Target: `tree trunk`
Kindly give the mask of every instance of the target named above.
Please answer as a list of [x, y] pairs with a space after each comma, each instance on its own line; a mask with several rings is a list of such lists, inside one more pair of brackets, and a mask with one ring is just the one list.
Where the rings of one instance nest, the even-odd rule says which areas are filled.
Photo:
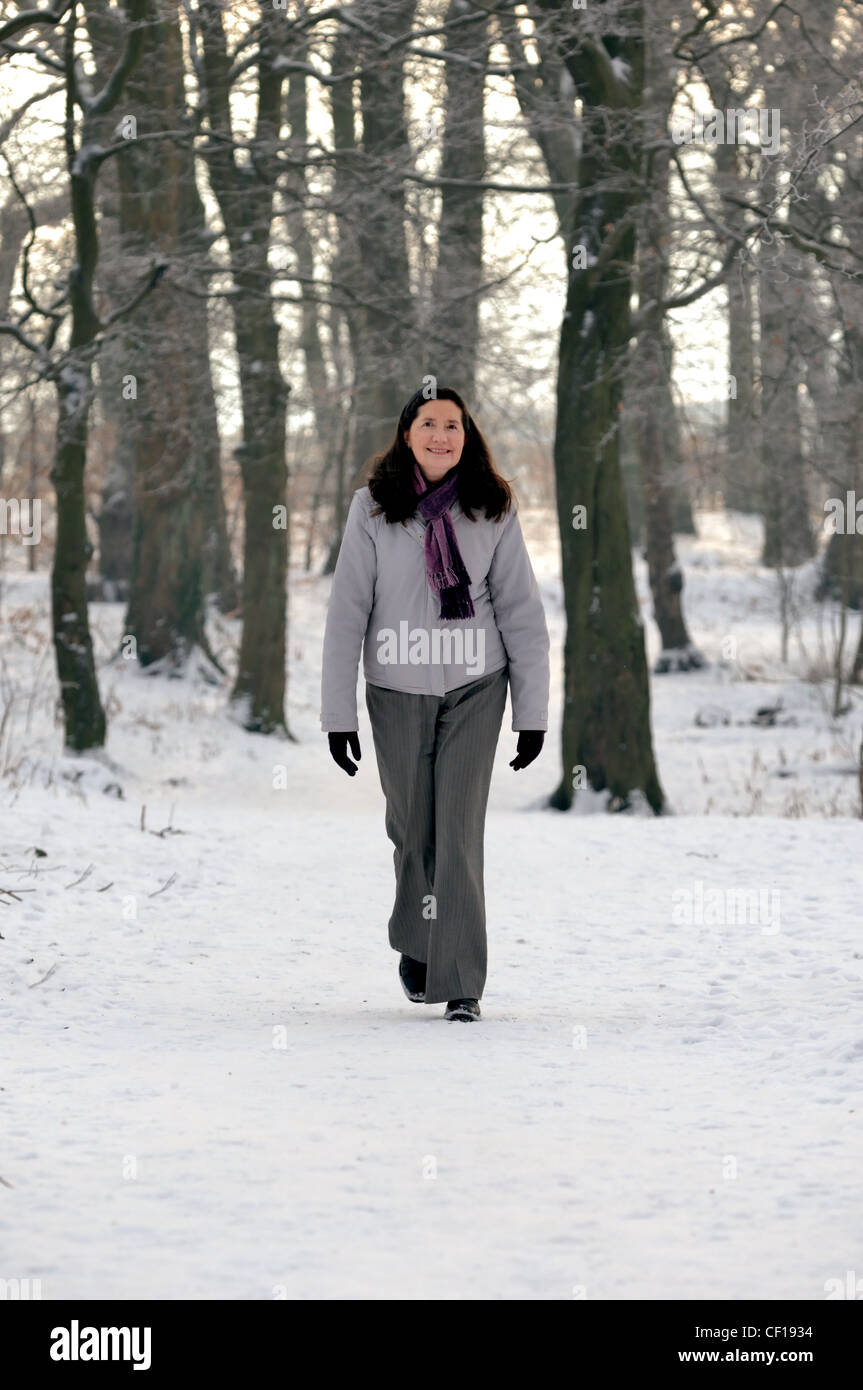
[[197, 13], [203, 38], [202, 59], [209, 123], [214, 137], [206, 152], [212, 187], [218, 201], [230, 245], [232, 278], [237, 292], [232, 298], [239, 371], [244, 436], [238, 449], [244, 488], [243, 628], [237, 674], [231, 700], [240, 723], [250, 732], [287, 732], [285, 713], [287, 602], [287, 563], [289, 551], [285, 417], [289, 388], [282, 375], [269, 260], [275, 188], [279, 170], [276, 154], [281, 131], [283, 70], [278, 62], [285, 39], [284, 16], [266, 4], [261, 6], [258, 30], [257, 103], [251, 168], [237, 162], [231, 122], [231, 74], [222, 7], [217, 0], [202, 0]]
[[[755, 279], [748, 251], [736, 259], [726, 280], [726, 307], [728, 326], [728, 379], [726, 397], [728, 402], [725, 429], [726, 457], [723, 498], [725, 508], [751, 514], [761, 512], [761, 458], [756, 392], [756, 363], [753, 333], [756, 318]], [[733, 65], [727, 52], [721, 49], [706, 59], [703, 69], [714, 109], [722, 111], [756, 101], [750, 84], [757, 79], [757, 67], [741, 69]], [[753, 151], [721, 140], [713, 147], [715, 193], [730, 200], [755, 198], [757, 191], [752, 173]], [[742, 236], [748, 215], [732, 201], [722, 202], [722, 219], [735, 234]]]
[[[365, 38], [353, 46], [354, 60], [363, 64], [359, 83], [363, 142], [350, 163], [342, 166], [341, 188], [348, 194], [347, 203], [340, 200], [340, 239], [352, 238], [358, 251], [352, 261], [360, 304], [349, 316], [354, 367], [354, 384], [351, 408], [354, 419], [353, 450], [346, 470], [348, 485], [339, 497], [336, 531], [324, 571], [329, 574], [335, 568], [348, 496], [363, 483], [368, 458], [388, 445], [405, 400], [422, 385], [422, 376], [428, 371], [417, 332], [406, 241], [407, 211], [402, 170], [413, 167], [405, 115], [405, 59], [400, 46], [382, 63], [378, 43], [411, 30], [417, 0], [375, 0], [363, 15], [367, 24], [374, 23], [378, 33], [375, 41]], [[340, 274], [345, 277], [345, 265], [340, 262]]]
[[[826, 364], [808, 363], [808, 379], [818, 415], [818, 435], [821, 448], [820, 465], [817, 469], [823, 504], [832, 496], [846, 505], [850, 491], [856, 500], [863, 498], [863, 299], [859, 286], [837, 280], [834, 285], [839, 316], [842, 350], [838, 357], [835, 382], [827, 373]], [[863, 536], [857, 532], [857, 517], [849, 515], [845, 506], [844, 528], [830, 534], [819, 568], [816, 599], [831, 597], [854, 609], [863, 608]]]
[[[756, 366], [753, 333], [755, 313], [753, 272], [748, 256], [740, 256], [732, 266], [726, 285], [728, 330], [728, 376], [726, 438], [726, 468], [724, 503], [727, 509], [748, 513], [758, 512], [761, 508], [759, 477], [761, 462], [758, 440], [755, 395]], [[728, 196], [743, 199], [753, 194], [752, 185], [746, 174], [745, 162], [752, 160], [737, 145], [719, 142], [714, 148], [718, 190]], [[739, 227], [742, 216], [731, 204], [724, 214], [735, 229]]]
[[[646, 189], [640, 216], [638, 264], [639, 307], [644, 319], [638, 335], [634, 372], [626, 386], [637, 391], [639, 456], [645, 497], [646, 552], [655, 621], [660, 631], [662, 649], [654, 670], [658, 673], [692, 670], [704, 666], [704, 659], [691, 642], [684, 618], [682, 601], [683, 573], [675, 555], [673, 529], [672, 500], [680, 460], [673, 455], [675, 435], [669, 427], [675, 416], [670, 386], [671, 344], [663, 323], [667, 283], [667, 248], [670, 242], [670, 219], [668, 193], [670, 157], [667, 149], [653, 150], [646, 157]], [[669, 65], [653, 39], [648, 44], [645, 118], [656, 128], [666, 130], [674, 94]]]
[[[187, 301], [187, 339], [192, 359], [198, 363], [198, 391], [193, 400], [192, 429], [198, 442], [203, 520], [202, 586], [205, 598], [211, 595], [221, 613], [235, 613], [240, 607], [240, 589], [229, 541], [222, 475], [222, 452], [210, 351], [210, 333], [206, 300], [193, 297]], [[188, 187], [189, 205], [183, 244], [193, 258], [212, 239], [207, 227], [205, 209], [191, 170]], [[195, 276], [196, 286], [201, 293], [209, 288], [210, 276]]]
[[[795, 293], [795, 270], [800, 273], [796, 255], [776, 228], [771, 247], [763, 243], [759, 246], [758, 269], [760, 348], [761, 506], [764, 519], [763, 564], [779, 570], [799, 565], [814, 554], [815, 547], [810, 519], [798, 389], [805, 377], [802, 366], [803, 344], [797, 340], [800, 299]], [[778, 187], [778, 159], [760, 154], [759, 201], [763, 207], [773, 205]], [[781, 68], [790, 82], [796, 76], [793, 64], [784, 63]], [[791, 89], [789, 117], [795, 108]]]
[[97, 522], [99, 538], [99, 591], [106, 601], [128, 600], [131, 569], [134, 504], [134, 438], [127, 424], [128, 405], [123, 399], [123, 377], [131, 359], [121, 331], [115, 338], [113, 351], [105, 353], [99, 363], [98, 399], [101, 415], [107, 428], [107, 465], [103, 481]]
[[[26, 212], [17, 200], [4, 205], [0, 211], [0, 319], [6, 318], [13, 283], [21, 249], [29, 228]], [[6, 456], [6, 438], [3, 419], [0, 412], [0, 484], [3, 479]], [[0, 376], [3, 376], [3, 360], [5, 353], [5, 336], [0, 341]]]
[[[65, 724], [65, 746], [76, 753], [104, 746], [107, 723], [98, 688], [86, 598], [86, 571], [92, 548], [87, 535], [84, 479], [92, 385], [89, 358], [77, 358], [72, 350], [57, 377], [58, 424], [55, 460], [51, 475], [56, 495], [56, 534], [51, 579], [53, 641]], [[87, 330], [77, 335], [86, 343]]]
[[[650, 694], [643, 633], [632, 574], [630, 542], [619, 462], [617, 415], [621, 392], [619, 377], [607, 365], [619, 359], [627, 343], [630, 283], [621, 273], [621, 263], [632, 261], [632, 232], [620, 244], [616, 272], [589, 282], [584, 273], [571, 276], [561, 336], [557, 393], [558, 409], [554, 447], [567, 629], [564, 648], [563, 777], [551, 803], [562, 810], [572, 803], [575, 770], [583, 768], [590, 787], [609, 791], [611, 808], [628, 806], [633, 789], [641, 789], [654, 812], [662, 810], [663, 796], [654, 763], [650, 725]], [[573, 530], [573, 506], [586, 506], [587, 528]], [[615, 215], [606, 207], [600, 225]]]
[[762, 465], [761, 469], [762, 507], [765, 528], [762, 563], [773, 568], [786, 568], [798, 565], [814, 554], [814, 541], [809, 516], [797, 383], [801, 380], [799, 359], [795, 347], [790, 306], [785, 304], [777, 278], [781, 267], [775, 263], [760, 267], [761, 393]]
[[[603, 39], [603, 53], [575, 53], [566, 60], [583, 100], [583, 135], [579, 182], [582, 192], [574, 241], [587, 252], [583, 269], [570, 253], [567, 299], [561, 332], [554, 452], [567, 626], [564, 651], [563, 776], [551, 804], [565, 810], [573, 800], [573, 778], [582, 774], [592, 789], [609, 792], [608, 809], [625, 809], [639, 792], [656, 814], [663, 809], [664, 798], [655, 767], [650, 722], [650, 691], [643, 632], [633, 581], [630, 542], [620, 464], [619, 427], [624, 360], [629, 340], [635, 235], [633, 213], [643, 138], [637, 109], [643, 91], [644, 40], [639, 32], [623, 40]], [[612, 57], [627, 65], [625, 84], [610, 70]], [[585, 507], [586, 528], [573, 529], [574, 507]], [[616, 107], [616, 122], [606, 120], [609, 105]]]
[[859, 685], [863, 684], [863, 624], [861, 624], [860, 634], [849, 680], [849, 684], [855, 685]]
[[[732, 267], [727, 286], [727, 308], [729, 331], [729, 373], [726, 481], [724, 500], [727, 509], [750, 514], [759, 511], [758, 478], [760, 459], [756, 432], [757, 424], [754, 399], [755, 361], [752, 333], [753, 321], [753, 284], [751, 266], [746, 258], [739, 258]], [[727, 149], [736, 154], [734, 147], [721, 147], [717, 149]]]
[[[646, 554], [655, 620], [660, 632], [662, 647], [654, 669], [658, 673], [685, 671], [702, 667], [705, 661], [692, 642], [685, 623], [682, 604], [683, 575], [675, 554], [672, 518], [672, 494], [667, 484], [664, 447], [666, 437], [662, 428], [661, 395], [658, 389], [658, 381], [663, 370], [660, 348], [660, 325], [657, 321], [639, 333], [639, 353], [643, 370], [638, 379], [643, 390], [639, 453], [645, 501]], [[650, 384], [651, 376], [654, 380], [653, 390]]]
[[636, 407], [632, 403], [631, 398], [624, 397], [620, 429], [620, 464], [626, 502], [629, 531], [632, 545], [643, 554], [645, 544], [645, 501], [640, 459], [638, 436], [641, 424]]
[[[442, 187], [437, 239], [438, 251], [429, 316], [427, 369], [441, 385], [453, 385], [469, 403], [475, 403], [477, 350], [479, 337], [479, 301], [483, 278], [483, 191], [468, 184], [481, 182], [486, 176], [484, 104], [486, 63], [488, 55], [487, 21], [467, 27], [455, 28], [447, 37], [447, 49], [480, 66], [452, 61], [446, 65], [446, 103], [440, 178], [459, 182]], [[464, 15], [464, 0], [450, 0], [446, 22], [452, 22]]]
[[[129, 353], [125, 371], [135, 378], [135, 398], [123, 399], [125, 426], [133, 438], [134, 488], [131, 579], [126, 627], [135, 639], [141, 666], [163, 663], [168, 670], [181, 668], [195, 648], [204, 646], [204, 591], [205, 549], [214, 575], [227, 552], [224, 511], [213, 495], [221, 492], [218, 437], [209, 359], [206, 301], [171, 290], [146, 304], [123, 339]], [[193, 251], [200, 256], [203, 214], [196, 186], [192, 140], [131, 140], [117, 160], [121, 245], [127, 265], [153, 250], [174, 262], [176, 282], [190, 274], [184, 263]], [[147, 132], [189, 130], [185, 107], [183, 49], [177, 10], [148, 0], [143, 63], [129, 83], [126, 100]], [[199, 288], [193, 268], [189, 280]]]
[[[99, 254], [98, 226], [95, 213], [95, 186], [99, 168], [93, 122], [115, 105], [141, 53], [144, 0], [131, 0], [126, 14], [131, 24], [122, 56], [100, 110], [84, 114], [79, 147], [75, 145], [75, 99], [68, 81], [65, 96], [65, 148], [76, 256], [68, 277], [71, 329], [68, 349], [59, 365], [51, 365], [58, 398], [57, 439], [52, 477], [57, 501], [57, 524], [51, 580], [53, 640], [64, 715], [66, 748], [78, 752], [104, 745], [106, 722], [98, 688], [86, 596], [86, 566], [92, 550], [87, 536], [84, 479], [92, 388], [93, 343], [102, 326], [93, 303], [94, 278]], [[67, 65], [73, 67], [76, 13], [73, 8], [65, 35]]]
[[[344, 450], [349, 383], [344, 381], [335, 364], [333, 386], [330, 382], [321, 328], [320, 306], [311, 285], [316, 269], [315, 245], [306, 220], [305, 201], [307, 194], [305, 169], [299, 168], [286, 173], [287, 205], [286, 222], [288, 238], [293, 248], [300, 277], [301, 317], [301, 345], [307, 385], [313, 410], [318, 448], [315, 461], [317, 466], [310, 504], [305, 567], [310, 570], [316, 520], [324, 491], [339, 473], [338, 452]], [[291, 74], [288, 86], [287, 109], [290, 128], [289, 154], [299, 160], [308, 152], [308, 109], [307, 76], [303, 72]], [[347, 146], [352, 149], [354, 141], [350, 83], [335, 88], [333, 100], [342, 109], [347, 100]], [[338, 333], [338, 319], [342, 311], [333, 309], [332, 334]], [[334, 55], [333, 63], [349, 62], [347, 50]], [[337, 129], [333, 143], [340, 150], [345, 149]], [[336, 257], [340, 279], [347, 270], [340, 258]], [[341, 527], [342, 496], [339, 489], [339, 531]], [[342, 27], [340, 34], [349, 38], [350, 30]], [[343, 468], [338, 488], [344, 483]]]
[[234, 271], [239, 293], [235, 309], [244, 437], [239, 449], [244, 493], [243, 631], [232, 701], [245, 729], [266, 734], [286, 730], [284, 706], [286, 677], [287, 569], [289, 542], [285, 448], [285, 419], [289, 389], [281, 374], [278, 331], [268, 299], [259, 295], [263, 271], [256, 273]]
[[820, 565], [815, 597], [820, 601], [831, 598], [842, 601], [851, 609], [858, 610], [863, 606], [863, 538], [853, 531], [831, 533]]
[[672, 527], [674, 534], [697, 535], [687, 479], [684, 470], [684, 455], [678, 411], [672, 388], [674, 349], [667, 323], [663, 322], [661, 331], [662, 341], [663, 370], [659, 382], [662, 437], [665, 442], [666, 459], [665, 478], [671, 495]]

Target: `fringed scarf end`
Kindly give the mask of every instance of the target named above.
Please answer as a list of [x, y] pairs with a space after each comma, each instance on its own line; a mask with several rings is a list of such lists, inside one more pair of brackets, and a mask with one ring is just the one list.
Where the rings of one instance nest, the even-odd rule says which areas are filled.
[[475, 616], [475, 611], [469, 591], [464, 590], [460, 585], [440, 590], [441, 600], [440, 617], [446, 619], [466, 619]]

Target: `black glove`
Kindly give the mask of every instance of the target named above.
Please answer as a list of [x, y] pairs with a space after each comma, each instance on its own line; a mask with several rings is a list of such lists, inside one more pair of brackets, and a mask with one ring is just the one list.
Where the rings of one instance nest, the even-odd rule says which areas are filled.
[[536, 759], [542, 748], [545, 735], [545, 731], [523, 731], [518, 734], [516, 758], [509, 764], [515, 771], [526, 767]]
[[349, 745], [354, 757], [359, 761], [361, 756], [358, 732], [334, 732], [328, 734], [330, 753], [336, 763], [352, 777], [357, 771], [357, 767], [348, 756], [347, 750]]

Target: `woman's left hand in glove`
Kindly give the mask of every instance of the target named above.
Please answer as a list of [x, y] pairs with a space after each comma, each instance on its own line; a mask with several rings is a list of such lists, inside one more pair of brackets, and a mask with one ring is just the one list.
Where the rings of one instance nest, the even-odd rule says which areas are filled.
[[526, 767], [536, 759], [542, 748], [546, 731], [523, 731], [518, 734], [516, 758], [509, 764], [515, 771]]

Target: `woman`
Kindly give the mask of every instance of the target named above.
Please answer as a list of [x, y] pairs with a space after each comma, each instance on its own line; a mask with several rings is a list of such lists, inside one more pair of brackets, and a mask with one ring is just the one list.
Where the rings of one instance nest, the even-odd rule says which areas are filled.
[[336, 763], [353, 777], [360, 756], [356, 701], [357, 668], [362, 645], [368, 709], [386, 810], [386, 831], [395, 846], [396, 897], [389, 923], [389, 944], [400, 953], [399, 975], [408, 998], [415, 1002], [447, 1002], [446, 1019], [479, 1020], [487, 963], [483, 867], [484, 824], [492, 768], [509, 684], [518, 747], [512, 768], [524, 768], [539, 755], [547, 728], [550, 646], [543, 608], [509, 486], [496, 471], [486, 442], [457, 391], [440, 387], [432, 400], [418, 390], [402, 410], [392, 445], [372, 460], [370, 483], [354, 493], [334, 575], [324, 637], [321, 723]]

